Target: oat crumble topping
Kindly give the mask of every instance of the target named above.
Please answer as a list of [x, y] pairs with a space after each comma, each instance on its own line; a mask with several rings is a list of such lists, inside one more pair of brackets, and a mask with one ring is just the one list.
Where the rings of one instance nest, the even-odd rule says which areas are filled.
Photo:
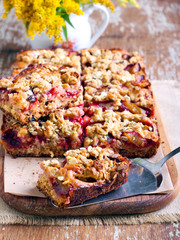
[[70, 67], [74, 67], [75, 68], [80, 72], [81, 68], [80, 63], [80, 56], [78, 56], [76, 52], [70, 52], [60, 48], [58, 48], [54, 50], [45, 49], [41, 49], [29, 50], [22, 51], [17, 54], [17, 58], [15, 63], [13, 65], [14, 70], [15, 68], [15, 73], [17, 73], [21, 71], [21, 70], [25, 68], [30, 64], [45, 64], [49, 63], [61, 66], [66, 65]]
[[[92, 178], [97, 180], [95, 181], [103, 181], [112, 179], [117, 170], [121, 170], [124, 168], [128, 168], [128, 160], [120, 155], [116, 153], [110, 148], [104, 148], [97, 147], [93, 148], [90, 147], [86, 148], [82, 148], [75, 150], [70, 150], [65, 153], [66, 162], [63, 168], [60, 163], [56, 160], [50, 161], [42, 161], [42, 167], [49, 176], [55, 178], [59, 182], [63, 182], [63, 184], [68, 184], [71, 180], [71, 179], [75, 178], [79, 179], [83, 181], [88, 181], [85, 179]], [[112, 158], [116, 159], [120, 162], [118, 163], [114, 161], [110, 160]], [[72, 172], [68, 174], [68, 171]]]
[[0, 89], [3, 89], [1, 96], [0, 106], [3, 110], [8, 112], [9, 114], [23, 123], [27, 123], [32, 116], [37, 119], [42, 116], [44, 116], [60, 108], [67, 107], [72, 107], [83, 104], [83, 90], [80, 84], [80, 79], [79, 75], [75, 69], [66, 67], [62, 68], [58, 67], [58, 66], [46, 64], [47, 65], [39, 65], [31, 67], [28, 69], [26, 69], [19, 74], [14, 77], [8, 78], [4, 78], [0, 80]]
[[[126, 143], [133, 145], [130, 151], [135, 152], [141, 146], [143, 155], [143, 147], [147, 145], [148, 157], [155, 152], [159, 143], [159, 138], [156, 121], [154, 119], [154, 102], [149, 80], [146, 76], [144, 63], [142, 57], [136, 52], [130, 53], [122, 49], [103, 50], [94, 48], [81, 50], [81, 56], [76, 52], [69, 52], [58, 48], [54, 50], [29, 50], [18, 53], [17, 60], [13, 66], [15, 75], [8, 78], [4, 78], [0, 80], [0, 106], [6, 115], [2, 130], [8, 142], [3, 141], [5, 147], [15, 143], [11, 139], [18, 138], [17, 145], [9, 150], [16, 152], [16, 147], [23, 150], [23, 145], [27, 147], [28, 154], [34, 154], [34, 148], [38, 157], [43, 150], [48, 155], [53, 156], [54, 151], [56, 156], [63, 154], [65, 150], [78, 148], [82, 146], [89, 148], [86, 152], [90, 151], [91, 146], [104, 146], [114, 144], [113, 147], [118, 150]], [[37, 143], [37, 148], [43, 148], [39, 150], [35, 149]], [[34, 144], [31, 138], [35, 139]]]

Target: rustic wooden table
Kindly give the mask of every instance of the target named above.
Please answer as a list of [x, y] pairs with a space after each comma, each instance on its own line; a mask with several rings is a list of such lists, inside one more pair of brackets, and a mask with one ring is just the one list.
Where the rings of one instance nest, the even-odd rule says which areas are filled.
[[[180, 66], [178, 63], [180, 48], [179, 38], [180, 26], [180, 15], [179, 17], [180, 4], [180, 0], [154, 0], [150, 1], [146, 0], [140, 0], [140, 2], [142, 9], [138, 10], [131, 7], [124, 9], [121, 8], [117, 5], [115, 12], [111, 15], [110, 24], [103, 35], [95, 44], [96, 47], [103, 48], [124, 48], [131, 51], [137, 50], [145, 57], [146, 68], [151, 80], [180, 80], [179, 69], [180, 71]], [[71, 239], [71, 240], [78, 239], [157, 239], [179, 239], [180, 235], [180, 228], [179, 223], [171, 223], [155, 224], [145, 223], [147, 224], [135, 225], [94, 226], [38, 226], [6, 225], [0, 226], [0, 239]], [[0, 56], [0, 76], [7, 76], [10, 72], [9, 68], [14, 60], [16, 52], [8, 51], [3, 51]]]

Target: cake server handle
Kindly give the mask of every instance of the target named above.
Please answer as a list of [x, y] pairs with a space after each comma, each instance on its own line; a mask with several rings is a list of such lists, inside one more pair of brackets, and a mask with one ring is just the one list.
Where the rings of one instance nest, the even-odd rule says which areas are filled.
[[165, 162], [175, 155], [180, 152], [180, 147], [178, 147], [169, 153], [159, 161], [156, 163], [152, 163], [146, 160], [141, 158], [137, 158], [133, 159], [133, 163], [134, 162], [146, 168], [156, 175], [161, 172], [161, 170], [162, 166], [166, 163]]

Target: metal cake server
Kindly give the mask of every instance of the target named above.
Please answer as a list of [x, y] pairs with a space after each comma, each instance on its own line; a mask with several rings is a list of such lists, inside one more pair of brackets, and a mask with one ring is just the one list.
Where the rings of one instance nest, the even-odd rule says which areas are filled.
[[137, 195], [154, 191], [161, 185], [163, 179], [162, 172], [161, 174], [162, 167], [166, 161], [175, 155], [180, 152], [180, 147], [179, 147], [174, 150], [161, 159], [160, 161], [156, 163], [152, 163], [144, 159], [140, 158], [136, 158], [132, 160], [132, 165], [130, 170], [129, 173], [128, 181], [123, 185], [116, 190], [113, 191], [109, 193], [104, 194], [92, 199], [88, 200], [81, 205], [74, 206], [69, 208], [75, 208], [87, 205], [113, 200], [115, 200], [127, 197]]

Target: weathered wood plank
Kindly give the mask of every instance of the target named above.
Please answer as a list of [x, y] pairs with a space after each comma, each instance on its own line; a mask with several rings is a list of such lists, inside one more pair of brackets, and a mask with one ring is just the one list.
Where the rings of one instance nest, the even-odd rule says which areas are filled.
[[140, 239], [147, 240], [151, 239], [155, 240], [164, 239], [162, 240], [179, 239], [180, 237], [180, 223], [175, 223], [173, 224], [150, 224], [130, 225], [108, 226], [40, 226], [42, 227], [36, 226], [25, 226], [19, 225], [15, 226], [9, 225], [11, 226], [0, 226], [0, 239], [11, 240], [21, 239], [32, 240], [37, 240], [41, 239], [46, 240], [60, 240], [58, 239], [75, 240], [79, 239], [86, 240], [99, 240], [104, 239], [113, 240], [126, 239], [133, 240]]

